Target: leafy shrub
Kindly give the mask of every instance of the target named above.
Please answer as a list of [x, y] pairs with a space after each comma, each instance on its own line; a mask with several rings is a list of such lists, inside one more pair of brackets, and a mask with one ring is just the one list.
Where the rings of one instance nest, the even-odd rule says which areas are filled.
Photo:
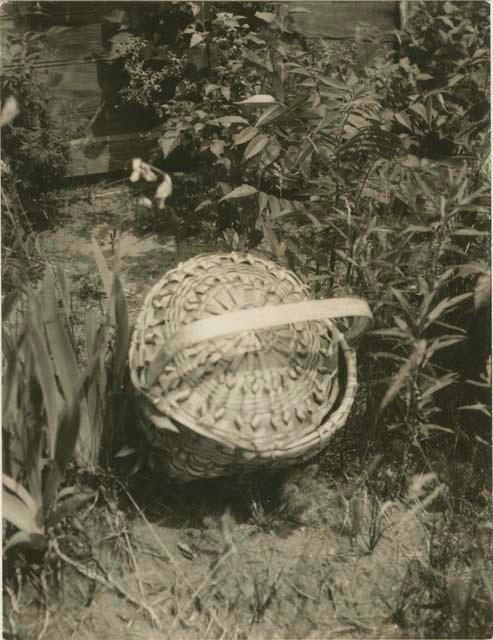
[[[19, 106], [19, 114], [15, 120], [2, 128], [2, 139], [3, 159], [6, 170], [6, 177], [14, 182], [16, 188], [26, 204], [33, 195], [53, 186], [53, 180], [64, 175], [69, 159], [68, 141], [74, 125], [55, 121], [50, 114], [49, 105], [51, 94], [49, 82], [36, 72], [35, 65], [46, 49], [46, 37], [34, 31], [22, 33], [7, 34], [8, 54], [7, 59], [3, 61], [0, 79], [2, 93], [6, 98], [14, 96]], [[47, 35], [60, 27], [53, 27], [45, 34]]]
[[[399, 61], [393, 61], [389, 55], [372, 69], [366, 71], [385, 98], [387, 106], [396, 112], [396, 117], [408, 135], [406, 143], [410, 150], [415, 149], [420, 155], [437, 159], [460, 153], [467, 157], [488, 153], [490, 77], [489, 72], [489, 5], [484, 2], [413, 2], [411, 15], [404, 31], [399, 34]], [[472, 148], [472, 140], [478, 145], [478, 137], [480, 144], [476, 150]]]

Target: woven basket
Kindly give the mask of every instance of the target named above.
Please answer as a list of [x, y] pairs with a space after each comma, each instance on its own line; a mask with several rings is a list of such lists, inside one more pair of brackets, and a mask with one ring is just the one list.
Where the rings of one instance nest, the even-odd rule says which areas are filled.
[[165, 275], [151, 290], [138, 317], [130, 349], [131, 378], [140, 395], [146, 418], [146, 433], [152, 444], [162, 450], [164, 464], [171, 476], [184, 481], [247, 472], [262, 466], [274, 468], [307, 459], [321, 450], [335, 431], [345, 423], [354, 399], [356, 388], [356, 369], [355, 354], [330, 318], [353, 315], [372, 318], [366, 302], [350, 298], [314, 301], [307, 288], [295, 274], [271, 262], [252, 255], [231, 253], [200, 256], [187, 261]]

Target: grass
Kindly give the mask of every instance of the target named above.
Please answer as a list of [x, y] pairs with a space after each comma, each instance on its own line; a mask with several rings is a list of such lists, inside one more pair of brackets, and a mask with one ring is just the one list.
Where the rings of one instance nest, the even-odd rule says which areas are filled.
[[[439, 637], [448, 637], [447, 630], [467, 623], [466, 603], [448, 622], [423, 615], [423, 606], [447, 605], [449, 597], [463, 597], [461, 589], [470, 590], [468, 574], [448, 575], [448, 584], [428, 566], [424, 543], [406, 521], [406, 533], [391, 531], [369, 555], [365, 539], [368, 533], [364, 524], [357, 536], [345, 535], [326, 524], [294, 526], [279, 516], [262, 528], [253, 516], [243, 519], [224, 511], [228, 502], [220, 504], [202, 489], [189, 490], [182, 500], [181, 509], [158, 505], [164, 501], [173, 505], [173, 491], [160, 484], [153, 489], [161, 494], [139, 507], [130, 499], [131, 508], [113, 509], [103, 502], [92, 515], [90, 531], [83, 524], [89, 514], [82, 514], [73, 523], [75, 533], [91, 540], [92, 551], [75, 548], [66, 531], [65, 551], [58, 554], [65, 562], [63, 587], [58, 599], [50, 595], [51, 634], [46, 637], [70, 637], [71, 625], [77, 624], [78, 637], [102, 637], [112, 632], [112, 637], [143, 637], [185, 637], [196, 638], [237, 637], [241, 638], [270, 637], [337, 637], [406, 637], [406, 631], [420, 625], [420, 635], [438, 626]], [[29, 611], [33, 616], [33, 606], [25, 596], [16, 602], [18, 613], [11, 616], [19, 629], [29, 630]], [[475, 594], [487, 614], [484, 586], [475, 583]], [[45, 620], [42, 603], [38, 603], [37, 632]], [[474, 619], [466, 624], [477, 626], [477, 608]], [[345, 510], [340, 510], [338, 516], [345, 521]]]
[[[358, 397], [347, 425], [314, 460], [283, 472], [178, 485], [168, 479], [136, 427], [139, 419], [125, 368], [127, 338], [146, 289], [176, 262], [199, 253], [226, 249], [208, 218], [203, 224], [186, 219], [185, 210], [156, 212], [136, 209], [134, 195], [120, 179], [109, 184], [93, 182], [46, 194], [50, 216], [41, 237], [11, 188], [1, 193], [4, 206], [2, 271], [4, 288], [4, 383], [3, 432], [4, 457], [15, 439], [8, 426], [17, 425], [27, 451], [39, 454], [15, 471], [3, 467], [22, 482], [24, 492], [11, 480], [3, 484], [15, 514], [4, 523], [4, 540], [26, 531], [3, 555], [4, 636], [9, 639], [98, 640], [329, 638], [485, 638], [493, 636], [493, 544], [489, 426], [490, 374], [467, 357], [468, 342], [448, 360], [433, 360], [440, 333], [429, 312], [448, 308], [465, 290], [455, 277], [436, 286], [437, 300], [415, 289], [422, 257], [407, 246], [406, 214], [399, 219], [389, 207], [376, 232], [377, 204], [371, 207], [366, 231], [355, 227], [349, 236], [351, 211], [329, 215], [326, 237], [311, 226], [306, 241], [320, 247], [315, 262], [304, 255], [301, 234], [296, 226], [295, 264], [312, 277], [319, 296], [329, 291], [365, 293], [398, 340], [396, 349], [385, 342], [382, 348], [401, 361], [393, 371], [375, 357], [376, 332], [360, 348]], [[469, 195], [469, 175], [453, 171], [430, 197], [430, 185], [424, 185], [427, 208], [419, 233], [440, 232], [445, 247], [450, 230], [456, 234], [455, 256], [467, 252], [466, 277], [479, 277], [473, 286], [476, 318], [488, 308], [488, 264], [470, 262], [483, 250], [485, 207]], [[77, 411], [66, 411], [83, 386], [93, 419], [106, 430], [100, 457], [88, 466], [73, 464], [71, 452], [80, 422]], [[326, 261], [327, 247], [347, 226], [347, 263]], [[256, 251], [284, 258], [285, 247], [271, 231]], [[478, 323], [458, 314], [438, 319], [479, 335]], [[399, 289], [391, 295], [382, 278], [385, 260], [393, 263]], [[467, 384], [448, 386], [446, 367], [462, 365]], [[41, 434], [49, 424], [48, 453], [27, 435]], [[46, 330], [47, 308], [58, 321], [56, 334]], [[228, 247], [244, 241], [230, 229], [225, 240]], [[441, 248], [434, 245], [434, 267], [442, 266]], [[41, 311], [35, 300], [40, 291], [50, 301]], [[341, 65], [351, 65], [351, 53], [342, 47]], [[466, 214], [476, 208], [479, 214], [469, 230]], [[428, 368], [415, 366], [425, 354], [433, 361]], [[121, 249], [120, 280], [112, 280]], [[107, 304], [115, 281], [118, 302]], [[404, 232], [403, 245], [387, 240]], [[430, 254], [432, 243], [424, 239], [420, 247]], [[92, 363], [100, 348], [104, 354], [97, 367]], [[22, 296], [8, 295], [25, 286]], [[187, 192], [189, 177], [180, 176]], [[438, 393], [434, 406], [426, 400]], [[97, 241], [95, 261], [92, 235]], [[442, 420], [434, 420], [438, 406]]]
[[[182, 486], [171, 483], [157, 471], [144, 470], [130, 479], [106, 472], [77, 475], [78, 483], [96, 491], [96, 498], [58, 528], [54, 544], [46, 558], [7, 553], [4, 566], [4, 606], [6, 630], [20, 638], [218, 638], [421, 637], [487, 637], [491, 628], [491, 583], [488, 570], [492, 563], [490, 518], [486, 500], [456, 504], [439, 479], [416, 477], [405, 499], [391, 498], [385, 488], [396, 470], [391, 458], [371, 462], [357, 446], [357, 435], [348, 431], [337, 436], [329, 450], [311, 463], [280, 474], [236, 482], [220, 480]], [[352, 466], [335, 464], [352, 445]]]
[[[329, 448], [310, 463], [288, 471], [239, 481], [217, 480], [182, 486], [169, 482], [158, 468], [146, 466], [146, 456], [141, 456], [142, 467], [129, 477], [136, 456], [118, 458], [114, 469], [84, 472], [69, 468], [67, 483], [91, 494], [93, 498], [50, 532], [50, 546], [46, 555], [22, 549], [8, 551], [4, 558], [4, 625], [12, 638], [305, 638], [488, 637], [493, 623], [491, 616], [491, 533], [487, 466], [481, 458], [460, 464], [460, 451], [448, 463], [449, 470], [430, 472], [413, 452], [403, 451], [401, 441], [391, 442], [376, 455], [368, 445], [366, 401], [370, 382], [362, 376], [362, 390], [348, 427], [334, 437]], [[473, 497], [467, 492], [471, 476], [476, 476], [477, 495]], [[440, 459], [438, 455], [427, 462], [434, 469]], [[89, 297], [89, 303], [100, 305], [99, 297]]]

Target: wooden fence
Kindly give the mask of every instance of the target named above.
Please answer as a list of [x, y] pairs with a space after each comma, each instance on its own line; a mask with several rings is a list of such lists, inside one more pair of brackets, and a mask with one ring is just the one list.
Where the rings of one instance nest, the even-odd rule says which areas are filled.
[[[69, 119], [80, 124], [80, 135], [70, 141], [71, 157], [68, 175], [77, 176], [123, 170], [131, 157], [147, 155], [159, 133], [151, 130], [144, 131], [140, 121], [123, 111], [120, 116], [108, 118], [104, 106], [119, 89], [119, 80], [109, 59], [108, 34], [111, 25], [104, 17], [124, 5], [145, 10], [145, 3], [59, 1], [40, 3], [49, 6], [49, 15], [33, 15], [14, 19], [7, 3], [0, 7], [0, 30], [3, 60], [6, 54], [5, 47], [9, 46], [7, 35], [34, 31], [45, 35], [46, 49], [34, 65], [34, 73], [51, 87], [49, 107], [52, 116], [61, 121]], [[392, 1], [339, 1], [332, 2], [324, 1], [291, 3], [308, 9], [312, 12], [296, 14], [297, 27], [307, 36], [341, 39], [353, 38], [358, 24], [363, 23], [380, 30], [389, 31], [396, 27], [397, 3]]]

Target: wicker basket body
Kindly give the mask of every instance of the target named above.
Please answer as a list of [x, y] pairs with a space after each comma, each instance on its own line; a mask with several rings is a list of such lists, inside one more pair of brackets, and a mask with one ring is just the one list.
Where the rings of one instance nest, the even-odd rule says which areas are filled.
[[169, 350], [169, 344], [183, 328], [205, 318], [224, 315], [237, 310], [311, 301], [310, 292], [297, 276], [271, 262], [251, 255], [234, 253], [202, 256], [189, 260], [166, 274], [150, 291], [138, 318], [130, 349], [130, 365], [132, 381], [140, 394], [146, 418], [146, 433], [152, 444], [162, 450], [164, 463], [171, 476], [182, 481], [248, 472], [262, 466], [274, 468], [307, 459], [321, 450], [335, 431], [345, 423], [353, 402], [356, 389], [356, 356], [330, 319], [292, 323], [272, 328], [235, 332], [180, 348], [160, 363], [160, 357]]

